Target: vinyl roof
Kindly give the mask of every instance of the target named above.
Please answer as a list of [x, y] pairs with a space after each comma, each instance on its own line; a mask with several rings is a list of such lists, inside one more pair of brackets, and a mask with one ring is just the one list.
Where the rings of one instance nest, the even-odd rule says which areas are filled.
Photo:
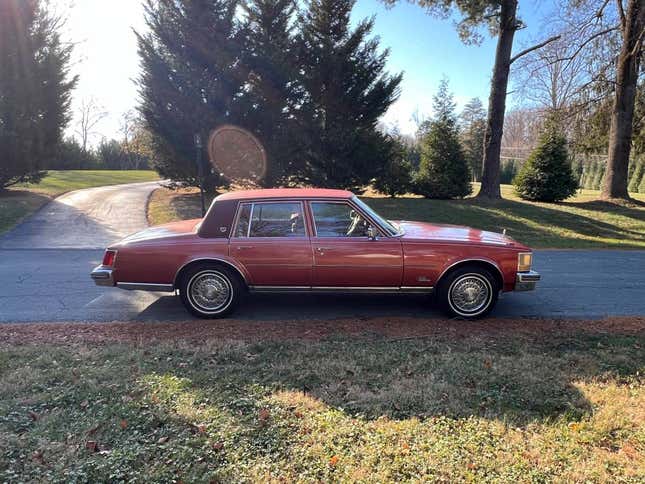
[[235, 200], [285, 198], [301, 198], [314, 199], [319, 198], [348, 199], [354, 196], [352, 192], [344, 190], [313, 188], [280, 188], [276, 189], [266, 189], [244, 190], [228, 192], [218, 196], [215, 200]]

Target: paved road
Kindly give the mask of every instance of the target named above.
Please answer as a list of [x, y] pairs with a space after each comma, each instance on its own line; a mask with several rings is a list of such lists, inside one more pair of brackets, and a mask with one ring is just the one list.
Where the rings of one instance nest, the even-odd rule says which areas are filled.
[[[148, 195], [159, 184], [151, 182], [80, 190], [58, 198], [0, 240], [0, 322], [55, 321], [183, 320], [191, 319], [175, 296], [164, 293], [129, 292], [114, 288], [97, 288], [89, 278], [90, 269], [100, 263], [104, 247], [114, 240], [146, 226], [145, 207]], [[598, 317], [608, 315], [645, 315], [645, 251], [536, 251], [534, 266], [544, 277], [536, 292], [504, 294], [493, 314], [499, 317]], [[299, 295], [249, 295], [234, 316], [242, 320], [327, 319], [342, 317], [405, 316], [425, 318], [439, 315], [424, 296], [347, 296]]]
[[[0, 250], [0, 282], [4, 290], [0, 295], [0, 321], [43, 321], [184, 320], [191, 319], [175, 296], [162, 293], [131, 292], [113, 288], [100, 288], [93, 285], [88, 275], [92, 267], [100, 262], [102, 250]], [[498, 317], [599, 317], [607, 315], [645, 315], [645, 280], [642, 275], [645, 264], [645, 251], [536, 251], [535, 266], [544, 276], [536, 292], [505, 294], [493, 314]], [[300, 295], [250, 295], [234, 316], [242, 320], [331, 319], [340, 317], [403, 316], [426, 318], [440, 315], [423, 296], [358, 296]]]
[[103, 248], [110, 243], [147, 226], [145, 206], [150, 193], [160, 185], [157, 181], [92, 188], [70, 192], [57, 198], [45, 206], [30, 218], [0, 239], [0, 249], [45, 248]]

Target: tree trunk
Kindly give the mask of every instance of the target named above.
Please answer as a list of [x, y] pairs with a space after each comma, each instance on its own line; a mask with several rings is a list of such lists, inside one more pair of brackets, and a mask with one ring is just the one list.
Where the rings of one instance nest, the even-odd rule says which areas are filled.
[[612, 111], [607, 165], [602, 189], [601, 198], [606, 199], [618, 198], [623, 199], [629, 199], [628, 190], [628, 169], [633, 128], [633, 119], [637, 84], [642, 51], [643, 31], [645, 27], [645, 6], [641, 0], [630, 0], [628, 6], [625, 17], [625, 23], [622, 27], [623, 42], [617, 62], [616, 85], [614, 102]]
[[500, 156], [508, 81], [510, 68], [514, 34], [517, 29], [516, 13], [517, 7], [517, 0], [503, 0], [500, 15], [500, 30], [498, 39], [489, 100], [488, 115], [484, 144], [483, 172], [481, 182], [481, 188], [477, 197], [501, 199], [499, 175], [500, 177]]

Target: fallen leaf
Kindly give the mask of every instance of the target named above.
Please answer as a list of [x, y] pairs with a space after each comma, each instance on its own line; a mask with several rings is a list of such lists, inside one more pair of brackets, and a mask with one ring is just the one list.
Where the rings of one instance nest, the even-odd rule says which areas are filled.
[[259, 412], [259, 417], [260, 421], [264, 422], [268, 420], [270, 416], [270, 413], [268, 409], [264, 408], [261, 408]]
[[332, 466], [334, 466], [338, 463], [339, 459], [339, 458], [336, 454], [329, 459], [329, 464]]
[[126, 419], [122, 419], [120, 422], [120, 426], [122, 430], [123, 430], [127, 429], [128, 425], [128, 423]]
[[99, 450], [98, 443], [95, 441], [86, 441], [85, 448], [91, 452], [96, 452]]
[[85, 408], [89, 406], [89, 401], [87, 400], [85, 400], [81, 402], [80, 405], [83, 408]]
[[40, 417], [38, 414], [32, 411], [29, 411], [28, 414], [30, 418], [34, 421], [38, 421]]
[[489, 369], [492, 367], [492, 361], [488, 359], [484, 361], [484, 366]]
[[568, 428], [573, 431], [576, 432], [581, 429], [581, 424], [577, 422], [571, 422], [568, 424]]
[[224, 445], [222, 442], [215, 442], [212, 446], [214, 450], [216, 450], [218, 451], [223, 449]]
[[163, 444], [169, 441], [169, 437], [165, 436], [158, 439], [157, 444]]

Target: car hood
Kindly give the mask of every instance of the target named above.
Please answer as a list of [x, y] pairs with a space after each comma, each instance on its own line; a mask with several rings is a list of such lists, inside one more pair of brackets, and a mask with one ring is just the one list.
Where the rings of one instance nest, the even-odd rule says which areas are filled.
[[131, 243], [174, 237], [195, 233], [198, 225], [202, 219], [192, 219], [190, 220], [185, 220], [152, 227], [143, 230], [130, 235], [119, 241], [117, 245], [123, 245]]
[[418, 241], [429, 240], [443, 242], [474, 243], [490, 245], [509, 246], [521, 246], [511, 238], [503, 234], [475, 229], [464, 226], [441, 224], [433, 224], [424, 222], [402, 221], [393, 222], [402, 228], [404, 233], [402, 239], [406, 241]]

